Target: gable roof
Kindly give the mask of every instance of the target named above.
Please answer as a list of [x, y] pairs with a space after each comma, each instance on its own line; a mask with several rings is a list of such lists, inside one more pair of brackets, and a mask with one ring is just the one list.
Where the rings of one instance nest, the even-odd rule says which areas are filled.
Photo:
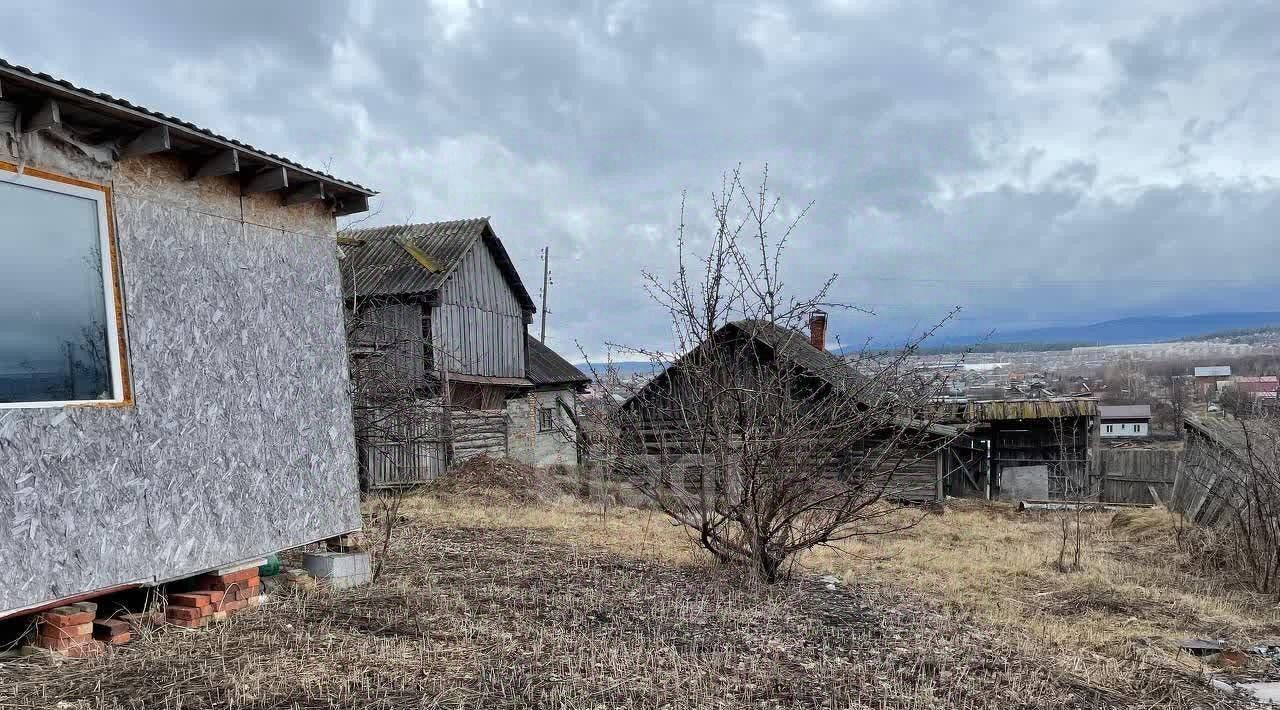
[[537, 339], [526, 333], [527, 353], [526, 377], [536, 386], [551, 385], [585, 385], [591, 378]]
[[[715, 338], [736, 334], [763, 344], [771, 350], [778, 359], [794, 364], [810, 376], [836, 387], [856, 384], [858, 374], [846, 359], [828, 351], [815, 348], [804, 333], [766, 320], [745, 319], [728, 323], [716, 331]], [[959, 429], [948, 425], [903, 417], [893, 417], [896, 424], [904, 428], [924, 431], [941, 436], [952, 437], [959, 435]], [[622, 403], [624, 407], [640, 398], [653, 384], [666, 378], [671, 370], [679, 367], [680, 360], [687, 355], [677, 360], [629, 397]]]
[[230, 149], [237, 151], [239, 171], [244, 174], [267, 168], [285, 168], [291, 185], [318, 181], [332, 198], [338, 215], [367, 211], [367, 199], [377, 193], [356, 183], [340, 180], [330, 175], [182, 120], [110, 95], [77, 86], [66, 80], [0, 59], [0, 78], [4, 101], [34, 106], [44, 99], [56, 100], [59, 118], [105, 142], [134, 137], [148, 130], [165, 130], [168, 140], [166, 146], [177, 153], [204, 154]]
[[731, 322], [722, 328], [721, 332], [731, 328], [746, 337], [754, 339], [766, 345], [780, 358], [798, 366], [809, 374], [833, 385], [848, 383], [855, 372], [847, 361], [831, 352], [814, 347], [805, 334], [766, 320], [747, 319]]
[[340, 236], [352, 245], [345, 248], [350, 262], [342, 266], [344, 294], [349, 299], [354, 293], [364, 296], [423, 295], [438, 291], [476, 243], [481, 242], [490, 250], [513, 294], [526, 312], [533, 313], [536, 308], [508, 254], [486, 217], [433, 223], [400, 225], [343, 231]]
[[1109, 419], [1150, 419], [1152, 415], [1150, 404], [1139, 404], [1137, 405], [1118, 405], [1100, 406], [1098, 407], [1100, 418], [1104, 420]]

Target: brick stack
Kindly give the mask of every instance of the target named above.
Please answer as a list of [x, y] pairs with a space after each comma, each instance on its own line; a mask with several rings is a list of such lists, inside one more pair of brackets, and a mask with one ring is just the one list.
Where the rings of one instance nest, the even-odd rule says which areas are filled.
[[247, 607], [256, 606], [262, 602], [261, 583], [256, 564], [236, 569], [220, 570], [192, 579], [193, 588], [190, 592], [170, 594], [166, 617], [170, 623], [188, 628], [201, 628], [212, 622], [220, 621]]
[[120, 645], [125, 644], [132, 640], [132, 627], [129, 622], [121, 619], [105, 619], [93, 621], [93, 635], [96, 640], [109, 645]]
[[34, 646], [76, 658], [98, 655], [103, 651], [104, 645], [93, 638], [94, 626], [97, 610], [97, 605], [90, 602], [80, 602], [72, 605], [62, 606], [40, 614], [38, 618], [37, 635]]

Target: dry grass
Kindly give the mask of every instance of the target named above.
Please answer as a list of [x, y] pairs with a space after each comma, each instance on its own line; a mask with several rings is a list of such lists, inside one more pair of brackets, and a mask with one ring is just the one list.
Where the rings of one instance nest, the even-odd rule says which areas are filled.
[[[946, 561], [925, 554], [925, 545], [895, 538], [896, 558], [877, 560], [815, 555], [809, 565], [840, 567], [853, 582], [832, 588], [808, 575], [765, 590], [729, 570], [705, 565], [676, 528], [643, 510], [612, 508], [607, 514], [564, 496], [530, 503], [486, 496], [422, 495], [404, 501], [381, 582], [364, 588], [286, 597], [219, 627], [193, 632], [169, 628], [95, 660], [60, 663], [42, 657], [0, 664], [0, 707], [95, 708], [471, 708], [966, 708], [1239, 707], [1184, 678], [1143, 664], [1127, 663], [1127, 677], [1104, 686], [1057, 663], [1049, 654], [1029, 652], [979, 604], [952, 610], [899, 587]], [[994, 562], [947, 587], [960, 598], [1000, 575]], [[928, 521], [922, 537], [941, 535], [956, 546], [979, 529], [952, 533], [935, 526], [966, 520], [950, 515]], [[1043, 601], [1045, 619], [1071, 613], [1063, 598]], [[927, 592], [931, 583], [918, 578], [908, 585]], [[1035, 571], [1018, 579], [1034, 588]], [[1020, 559], [1034, 570], [1030, 549]]]
[[1082, 572], [1063, 574], [1054, 568], [1061, 539], [1060, 517], [1071, 513], [1020, 513], [1010, 505], [961, 501], [950, 503], [944, 515], [926, 516], [916, 528], [883, 538], [865, 539], [813, 554], [806, 562], [811, 568], [835, 571], [847, 579], [868, 579], [916, 590], [949, 609], [1005, 629], [1025, 647], [1043, 648], [1063, 665], [1103, 685], [1120, 681], [1128, 674], [1128, 661], [1137, 658], [1156, 664], [1186, 665], [1186, 656], [1177, 657], [1176, 641], [1191, 636], [1232, 639], [1244, 643], [1280, 632], [1280, 610], [1275, 599], [1262, 597], [1203, 571], [1179, 553], [1174, 541], [1174, 519], [1164, 510], [1128, 510], [1117, 513], [1087, 513], [1081, 518], [1087, 531]]

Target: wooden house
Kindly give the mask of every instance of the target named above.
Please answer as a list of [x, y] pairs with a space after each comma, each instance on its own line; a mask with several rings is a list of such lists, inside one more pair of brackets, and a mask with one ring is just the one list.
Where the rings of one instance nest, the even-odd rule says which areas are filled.
[[580, 456], [578, 395], [584, 392], [591, 378], [534, 337], [528, 335], [526, 347], [528, 355], [527, 376], [533, 387], [507, 399], [506, 407], [509, 421], [509, 454], [516, 459], [534, 466], [577, 465]]
[[68, 600], [190, 576], [361, 528], [338, 270], [334, 259], [336, 216], [365, 210], [372, 191], [160, 113], [0, 60], [0, 529], [0, 616], [37, 610]]
[[503, 245], [486, 218], [433, 223], [344, 231], [342, 238], [347, 253], [342, 268], [345, 295], [353, 314], [366, 328], [354, 335], [353, 347], [379, 347], [378, 337], [404, 355], [395, 361], [401, 375], [429, 390], [448, 379], [451, 403], [471, 409], [503, 409], [507, 395], [532, 385], [525, 376], [526, 329], [536, 309]]
[[507, 253], [487, 218], [422, 224], [402, 225], [347, 231], [339, 237], [344, 253], [341, 264], [354, 376], [357, 380], [356, 426], [361, 448], [361, 465], [366, 484], [375, 487], [425, 482], [440, 474], [452, 459], [480, 453], [507, 454], [506, 402], [534, 388], [527, 375], [527, 327], [536, 309]]
[[[731, 354], [714, 361], [732, 364], [733, 373], [704, 373], [720, 391], [749, 390], [762, 380], [782, 381], [789, 397], [817, 408], [848, 395], [850, 381], [858, 376], [847, 361], [825, 349], [825, 316], [820, 314], [811, 321], [809, 335], [762, 320], [741, 320], [723, 325], [705, 345], [679, 358], [620, 405], [629, 423], [621, 436], [637, 438], [627, 455], [645, 458], [653, 468], [677, 471], [686, 466], [699, 467], [698, 445], [690, 440], [689, 424], [682, 412], [685, 403], [699, 401], [706, 396], [707, 383], [686, 377], [686, 370], [702, 367], [691, 364], [705, 347], [719, 348]], [[887, 475], [886, 497], [917, 503], [942, 502], [949, 443], [961, 434], [956, 428], [895, 416], [855, 448], [827, 453], [825, 442], [817, 445], [825, 451], [814, 459], [814, 468], [836, 479], [862, 464], [872, 452], [904, 431], [911, 431], [910, 445], [900, 448], [888, 463], [895, 469]], [[760, 375], [756, 368], [790, 373], [780, 378], [770, 374]]]

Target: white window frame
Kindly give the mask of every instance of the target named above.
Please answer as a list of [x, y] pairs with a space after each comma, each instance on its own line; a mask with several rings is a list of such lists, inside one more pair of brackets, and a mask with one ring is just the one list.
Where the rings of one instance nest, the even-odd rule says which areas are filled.
[[114, 244], [109, 217], [107, 187], [91, 188], [54, 179], [42, 177], [23, 171], [15, 171], [0, 163], [0, 182], [91, 200], [96, 205], [102, 265], [104, 299], [112, 395], [111, 399], [64, 400], [0, 403], [0, 410], [15, 409], [62, 408], [76, 406], [108, 406], [126, 404], [127, 398], [120, 334], [120, 316], [116, 297], [117, 289], [113, 253]]

